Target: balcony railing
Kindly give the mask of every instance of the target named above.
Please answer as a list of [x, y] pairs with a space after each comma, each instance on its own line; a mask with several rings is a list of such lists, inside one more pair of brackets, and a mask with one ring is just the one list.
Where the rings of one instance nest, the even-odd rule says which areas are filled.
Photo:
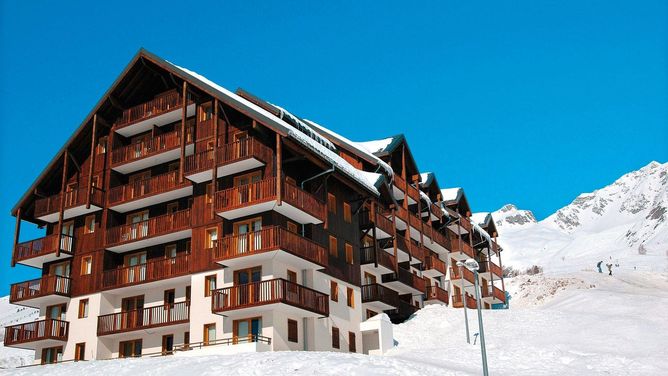
[[[174, 149], [180, 146], [181, 142], [181, 129], [165, 133], [149, 138], [144, 142], [122, 146], [114, 149], [112, 153], [112, 165], [119, 165], [162, 153], [168, 150]], [[192, 136], [194, 129], [191, 125], [186, 128], [186, 143], [192, 142]]]
[[449, 302], [449, 298], [448, 291], [441, 288], [437, 286], [426, 286], [425, 295], [426, 293], [426, 300], [437, 300], [446, 304]]
[[253, 232], [228, 236], [218, 241], [217, 246], [213, 248], [215, 261], [221, 261], [240, 257], [253, 255], [280, 249], [299, 257], [325, 267], [328, 265], [328, 256], [325, 248], [311, 240], [278, 226], [272, 226]]
[[[247, 138], [220, 146], [217, 151], [217, 158], [216, 166], [220, 166], [229, 164], [250, 158], [254, 158], [266, 163], [273, 158], [272, 150], [253, 137]], [[185, 171], [188, 175], [212, 169], [214, 165], [213, 157], [214, 151], [212, 148], [187, 157], [185, 161]]]
[[110, 270], [104, 271], [102, 277], [102, 289], [110, 289], [157, 281], [189, 274], [189, 255], [185, 254], [172, 258], [162, 258], [155, 260], [151, 260], [146, 263], [132, 266], [125, 266]]
[[[60, 208], [62, 194], [57, 194], [52, 196], [36, 200], [34, 212], [35, 217], [39, 217], [58, 212]], [[64, 196], [65, 198], [64, 209], [67, 209], [79, 206], [86, 205], [87, 199], [87, 192], [88, 188], [87, 186], [65, 192]], [[91, 204], [97, 206], [102, 207], [104, 202], [104, 194], [102, 190], [96, 187], [91, 187]]]
[[190, 318], [190, 301], [181, 302], [139, 309], [116, 313], [104, 315], [98, 317], [98, 327], [97, 332], [99, 336], [164, 326], [177, 324], [188, 323]]
[[[462, 299], [462, 295], [460, 294], [453, 294], [452, 299], [452, 306], [456, 308], [462, 308], [463, 306]], [[466, 302], [467, 308], [474, 309], [478, 308], [477, 307], [476, 299], [467, 293], [466, 296]]]
[[[123, 112], [121, 116], [115, 123], [116, 128], [121, 128], [143, 120], [169, 112], [179, 108], [182, 106], [182, 97], [177, 91], [170, 91], [160, 95], [153, 99], [144, 103], [131, 107]], [[192, 102], [188, 101], [188, 105]]]
[[[451, 272], [451, 275], [450, 280], [456, 282], [457, 282], [461, 281], [462, 275], [464, 279], [472, 284], [473, 284], [475, 279], [474, 274], [474, 273], [465, 267], [452, 267], [450, 268]], [[462, 274], [460, 274], [460, 273], [460, 268], [462, 272]]]
[[190, 208], [184, 210], [151, 218], [140, 222], [113, 227], [108, 230], [106, 238], [107, 246], [116, 245], [167, 234], [178, 231], [190, 228]]
[[483, 298], [492, 298], [502, 301], [500, 302], [505, 302], [505, 293], [500, 289], [495, 286], [488, 285], [487, 288], [481, 288]]
[[[276, 178], [272, 177], [256, 182], [231, 188], [216, 192], [215, 201], [215, 207], [217, 212], [223, 212], [269, 201], [278, 200]], [[320, 220], [324, 220], [325, 214], [325, 208], [324, 203], [311, 194], [284, 180], [282, 181], [282, 195], [281, 199], [285, 202], [299, 209]]]
[[374, 223], [376, 227], [385, 233], [389, 235], [393, 235], [393, 225], [391, 220], [386, 215], [379, 211], [374, 215], [374, 212], [369, 209], [365, 209], [367, 210], [362, 211], [360, 218], [360, 226], [363, 228], [367, 228]]
[[382, 285], [375, 283], [377, 284], [370, 284], [361, 286], [362, 303], [372, 302], [376, 301], [384, 303], [393, 307], [398, 307], [399, 303], [399, 294], [395, 291]]
[[497, 276], [501, 278], [503, 274], [502, 270], [499, 266], [494, 263], [490, 261], [484, 261], [480, 263], [480, 269], [479, 273], [486, 273], [490, 272]]
[[13, 346], [26, 343], [47, 340], [52, 340], [67, 341], [69, 324], [67, 321], [52, 319], [47, 319], [10, 326], [5, 328], [4, 346]]
[[420, 196], [418, 190], [414, 186], [410, 185], [411, 184], [406, 185], [406, 182], [401, 176], [395, 174], [394, 179], [394, 183], [397, 188], [404, 192], [406, 191], [406, 186], [408, 191], [408, 196], [415, 200], [416, 201], [420, 199]]
[[167, 192], [177, 189], [188, 187], [192, 184], [188, 181], [179, 182], [179, 171], [171, 171], [166, 173], [112, 188], [109, 190], [108, 199], [108, 203], [110, 206], [137, 199]]
[[422, 278], [412, 273], [408, 270], [400, 267], [398, 270], [398, 273], [391, 273], [382, 275], [382, 282], [385, 283], [397, 281], [402, 283], [407, 286], [411, 287], [419, 291], [424, 292], [425, 290], [425, 280]]
[[17, 262], [35, 257], [46, 256], [59, 250], [61, 252], [72, 253], [74, 240], [73, 236], [65, 235], [52, 234], [45, 237], [18, 244], [16, 247], [16, 258]]
[[52, 295], [59, 295], [69, 297], [70, 295], [71, 279], [67, 277], [52, 275], [48, 275], [40, 278], [11, 285], [10, 292], [10, 303], [13, 303], [36, 298]]
[[381, 249], [378, 249], [377, 254], [374, 247], [370, 247], [360, 248], [360, 265], [373, 264], [375, 263], [393, 271], [395, 267], [394, 256], [387, 252]]
[[327, 295], [317, 291], [283, 279], [273, 279], [271, 280], [261, 281], [214, 290], [212, 296], [212, 312], [218, 313], [269, 304], [278, 303], [283, 303], [324, 316], [329, 316], [329, 298]]
[[453, 253], [459, 252], [464, 254], [469, 258], [475, 258], [475, 253], [473, 249], [468, 242], [462, 239], [456, 234], [452, 231], [448, 229], [448, 232], [450, 240], [450, 251]]
[[441, 273], [442, 274], [446, 274], [447, 270], [446, 262], [438, 258], [438, 256], [432, 255], [425, 257], [424, 265], [424, 269], [427, 270], [433, 269]]

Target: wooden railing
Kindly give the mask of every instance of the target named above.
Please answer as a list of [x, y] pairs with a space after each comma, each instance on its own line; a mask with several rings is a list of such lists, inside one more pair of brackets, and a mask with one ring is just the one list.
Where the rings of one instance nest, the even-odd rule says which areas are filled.
[[449, 236], [449, 240], [450, 246], [449, 248], [451, 253], [460, 252], [464, 254], [470, 258], [475, 258], [475, 253], [473, 249], [470, 245], [466, 240], [459, 238], [461, 237], [452, 231], [453, 230], [448, 229], [447, 231]]
[[98, 316], [98, 327], [97, 332], [99, 336], [130, 331], [184, 323], [189, 322], [190, 316], [190, 301], [181, 302], [139, 309], [116, 313]]
[[379, 229], [387, 234], [392, 235], [394, 231], [393, 230], [393, 224], [391, 220], [383, 213], [379, 211], [375, 214], [370, 209], [366, 209], [361, 212], [360, 219], [360, 226], [363, 228], [367, 228], [373, 224]]
[[108, 205], [114, 205], [140, 198], [167, 192], [177, 189], [186, 187], [192, 184], [188, 181], [179, 182], [179, 171], [171, 171], [166, 173], [112, 188], [109, 190], [108, 199]]
[[[123, 112], [120, 118], [116, 121], [115, 126], [118, 129], [146, 119], [172, 111], [181, 107], [182, 105], [182, 97], [177, 91], [173, 90], [161, 94], [153, 99], [144, 103], [131, 107]], [[188, 105], [192, 102], [188, 101]]]
[[162, 280], [178, 276], [189, 274], [189, 254], [184, 254], [173, 258], [162, 258], [150, 260], [146, 263], [132, 266], [124, 266], [114, 269], [104, 271], [102, 277], [102, 289], [110, 289]]
[[439, 257], [435, 255], [431, 255], [426, 257], [425, 256], [424, 265], [424, 269], [427, 270], [433, 269], [443, 274], [446, 274], [447, 270], [446, 262], [438, 258]]
[[62, 252], [72, 253], [74, 240], [73, 236], [65, 235], [52, 234], [45, 237], [26, 242], [20, 243], [16, 246], [16, 260], [19, 261], [36, 257], [43, 256], [54, 253], [58, 250]]
[[472, 225], [469, 218], [462, 216], [460, 216], [460, 225], [468, 232], [470, 232], [472, 229]]
[[70, 297], [71, 278], [67, 277], [54, 275], [46, 275], [46, 276], [28, 281], [12, 284], [10, 288], [10, 303], [13, 303], [30, 299], [51, 295], [60, 295]]
[[474, 273], [465, 267], [461, 267], [462, 274], [459, 273], [460, 267], [450, 267], [451, 273], [450, 281], [460, 281], [463, 275], [464, 280], [465, 280], [473, 284], [475, 280], [475, 278]]
[[[250, 137], [237, 141], [219, 146], [216, 159], [217, 159], [216, 166], [225, 165], [249, 158], [254, 158], [266, 163], [273, 158], [273, 153], [271, 149], [254, 138]], [[208, 149], [187, 157], [185, 161], [185, 170], [186, 174], [192, 174], [212, 169], [214, 165], [213, 159], [214, 149]]]
[[415, 187], [410, 184], [406, 185], [406, 182], [401, 176], [395, 174], [394, 179], [394, 185], [403, 192], [406, 193], [406, 186], [407, 186], [408, 193], [409, 197], [413, 198], [416, 201], [420, 199], [420, 196], [418, 191]]
[[5, 327], [4, 346], [12, 346], [24, 343], [45, 340], [52, 340], [67, 341], [68, 335], [69, 322], [55, 319], [47, 319]]
[[440, 219], [443, 215], [443, 212], [439, 206], [434, 203], [433, 202], [430, 206], [431, 213], [432, 213], [437, 217]]
[[500, 278], [503, 276], [502, 270], [499, 266], [494, 263], [490, 261], [482, 261], [480, 264], [480, 269], [479, 273], [485, 273], [490, 272], [497, 276]]
[[488, 284], [487, 288], [481, 288], [483, 298], [489, 298], [491, 297], [499, 300], [503, 302], [505, 302], [505, 293], [500, 289], [495, 286], [489, 285]]
[[[277, 199], [277, 186], [275, 177], [271, 177], [260, 181], [227, 189], [216, 192], [215, 199], [215, 207], [218, 212], [230, 211], [231, 210]], [[323, 221], [326, 213], [324, 203], [311, 194], [284, 180], [282, 183], [282, 200], [291, 205]]]
[[[112, 165], [117, 165], [126, 163], [146, 157], [154, 155], [179, 147], [181, 143], [181, 129], [161, 134], [150, 138], [145, 142], [123, 146], [114, 149], [112, 153]], [[194, 128], [191, 125], [186, 128], [186, 143], [192, 142], [192, 136]]]
[[395, 291], [382, 285], [376, 283], [361, 286], [362, 303], [365, 303], [369, 302], [378, 301], [389, 305], [396, 308], [399, 304], [399, 294]]
[[[62, 194], [57, 194], [49, 197], [37, 199], [35, 202], [35, 216], [38, 217], [60, 211], [60, 206]], [[70, 191], [66, 191], [64, 196], [65, 198], [64, 209], [85, 205], [87, 200], [87, 193], [88, 187], [86, 186]], [[104, 202], [104, 192], [100, 189], [96, 187], [91, 187], [91, 204], [102, 207]]]
[[426, 286], [425, 295], [426, 293], [426, 300], [437, 300], [442, 302], [448, 305], [449, 299], [448, 291], [441, 288], [437, 286]]
[[282, 303], [313, 312], [320, 315], [329, 316], [329, 299], [328, 295], [286, 280], [281, 278], [256, 282], [214, 290], [212, 294], [212, 311], [216, 313], [269, 304], [278, 303]]
[[377, 260], [378, 265], [381, 265], [390, 270], [394, 270], [394, 256], [384, 250], [379, 248], [376, 255], [375, 247], [371, 246], [372, 247], [365, 247], [360, 249], [360, 264], [362, 265], [376, 263]]
[[328, 265], [328, 259], [327, 250], [322, 246], [307, 238], [278, 226], [272, 226], [253, 232], [228, 236], [219, 240], [213, 250], [214, 254], [212, 259], [219, 261], [257, 254], [280, 249], [299, 257], [325, 267]]
[[385, 283], [397, 281], [402, 283], [407, 286], [414, 288], [419, 291], [424, 292], [425, 288], [425, 280], [419, 276], [415, 275], [408, 270], [400, 267], [398, 270], [398, 273], [395, 272], [382, 275], [382, 282]]
[[[452, 306], [455, 308], [462, 308], [463, 306], [462, 299], [462, 295], [460, 294], [453, 294], [452, 299]], [[467, 308], [474, 309], [478, 308], [477, 307], [476, 299], [470, 295], [471, 294], [466, 293], [466, 298]]]
[[107, 230], [106, 242], [107, 246], [116, 245], [124, 243], [143, 239], [166, 234], [190, 228], [190, 209], [186, 209], [180, 211], [151, 218], [140, 222], [113, 227]]
[[431, 231], [429, 236], [434, 242], [438, 244], [444, 248], [449, 249], [451, 244], [447, 236], [437, 230], [432, 228], [432, 231]]
[[179, 345], [174, 346], [173, 352], [188, 351], [196, 349], [200, 349], [212, 346], [223, 345], [229, 346], [244, 343], [263, 343], [269, 345], [271, 344], [271, 338], [265, 336], [259, 335], [250, 334], [243, 336], [235, 336], [221, 339], [191, 343]]

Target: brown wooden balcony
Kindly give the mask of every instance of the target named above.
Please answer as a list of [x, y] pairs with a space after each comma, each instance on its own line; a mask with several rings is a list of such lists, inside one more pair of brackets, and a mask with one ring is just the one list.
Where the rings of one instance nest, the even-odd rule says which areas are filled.
[[[452, 299], [452, 306], [455, 308], [463, 308], [462, 298], [461, 294], [453, 294]], [[466, 304], [467, 308], [472, 309], [476, 309], [477, 307], [476, 299], [472, 296], [470, 294], [466, 293]]]
[[423, 272], [424, 275], [433, 278], [445, 275], [447, 271], [447, 266], [446, 262], [442, 260], [435, 254], [430, 255], [425, 257]]
[[353, 285], [360, 286], [361, 284], [361, 279], [360, 266], [356, 264], [349, 264], [347, 263], [343, 264], [339, 264], [335, 265], [330, 264], [326, 269], [322, 271], [324, 273], [330, 276], [338, 279], [345, 282]]
[[86, 209], [88, 186], [64, 192], [65, 194], [59, 194], [35, 200], [34, 216], [38, 219], [46, 222], [53, 223], [58, 222], [59, 218], [61, 199], [64, 195], [64, 203], [63, 219], [67, 219], [95, 212], [101, 210], [104, 205], [104, 192], [100, 189], [96, 187], [91, 187], [91, 204], [90, 208]]
[[[405, 230], [408, 228], [409, 218], [409, 213], [403, 206], [399, 205], [395, 209], [395, 218], [396, 228], [399, 230]], [[392, 217], [391, 210], [388, 210], [385, 214], [388, 219], [389, 219], [391, 224]]]
[[[475, 282], [475, 277], [473, 272], [464, 267], [454, 266], [450, 268], [451, 275], [450, 273], [450, 279], [452, 283], [461, 287], [462, 283], [466, 286], [472, 286]], [[461, 274], [459, 273], [461, 268]], [[463, 276], [463, 281], [461, 280]]]
[[488, 303], [493, 304], [505, 303], [506, 298], [504, 291], [495, 286], [489, 285], [485, 288], [481, 288], [482, 296], [482, 300]]
[[469, 218], [463, 216], [449, 209], [447, 210], [448, 214], [455, 217], [460, 218], [447, 226], [453, 233], [458, 234], [465, 234], [470, 232], [472, 228], [472, 225]]
[[[216, 157], [217, 177], [221, 177], [235, 174], [263, 166], [273, 159], [273, 151], [268, 147], [255, 138], [250, 137], [238, 141], [220, 146], [216, 151]], [[213, 158], [214, 152], [213, 148], [188, 156], [185, 160], [185, 176], [192, 181], [197, 183], [201, 183], [212, 179], [214, 164]]]
[[71, 286], [71, 279], [67, 277], [54, 275], [47, 275], [40, 278], [11, 285], [9, 299], [10, 303], [15, 304], [38, 308], [42, 305], [52, 305], [62, 302], [66, 302], [70, 296]]
[[481, 277], [485, 277], [487, 279], [492, 279], [492, 273], [495, 277], [495, 279], [501, 279], [503, 275], [502, 269], [494, 263], [490, 261], [481, 261], [480, 264], [480, 269], [479, 273]]
[[402, 294], [410, 293], [415, 294], [422, 294], [425, 290], [425, 280], [408, 270], [400, 267], [398, 273], [392, 272], [394, 273], [383, 274], [381, 279], [382, 283]]
[[407, 185], [405, 180], [399, 175], [395, 174], [393, 178], [394, 180], [393, 192], [395, 199], [400, 200], [405, 199], [406, 189], [408, 194], [408, 201], [411, 205], [416, 203], [420, 198], [420, 196], [417, 188], [409, 184]]
[[441, 288], [437, 286], [426, 286], [425, 294], [427, 302], [432, 303], [438, 302], [443, 303], [447, 305], [449, 302], [449, 296], [448, 291]]
[[325, 216], [325, 204], [313, 195], [284, 180], [282, 181], [281, 198], [282, 204], [278, 205], [277, 181], [274, 176], [257, 182], [239, 186], [216, 192], [215, 199], [215, 209], [218, 214], [226, 219], [230, 220], [267, 211], [274, 210], [302, 224], [311, 223], [316, 224], [323, 223]]
[[440, 207], [436, 204], [435, 203], [431, 203], [430, 207], [431, 217], [432, 215], [432, 220], [440, 220], [443, 216], [444, 214]]
[[272, 310], [278, 308], [277, 305], [284, 305], [287, 311], [306, 317], [329, 316], [329, 299], [328, 295], [286, 280], [279, 278], [228, 287], [212, 291], [212, 312], [227, 315], [241, 315], [256, 314], [264, 310]]
[[470, 258], [475, 258], [475, 252], [468, 242], [460, 237], [460, 236], [449, 230], [448, 230], [450, 241], [450, 252], [451, 256], [457, 260], [464, 260]]
[[386, 217], [387, 216], [380, 211], [376, 210], [376, 213], [375, 213], [369, 209], [366, 209], [361, 212], [360, 219], [360, 227], [364, 229], [370, 228], [375, 226], [376, 230], [376, 239], [383, 239], [388, 238], [392, 236], [394, 232], [394, 226], [390, 218]]
[[68, 258], [72, 256], [74, 239], [72, 236], [66, 235], [51, 234], [45, 237], [26, 242], [20, 243], [15, 247], [15, 258], [16, 262], [25, 265], [35, 267], [41, 269], [43, 264], [49, 262], [54, 261], [60, 258]]
[[[121, 116], [115, 123], [113, 128], [118, 133], [126, 137], [132, 136], [149, 130], [154, 126], [160, 126], [177, 121], [182, 118], [182, 113], [181, 109], [183, 104], [182, 96], [175, 89], [161, 94], [149, 101], [129, 108], [123, 112]], [[187, 102], [187, 116], [194, 116], [195, 108], [195, 104], [189, 100]]]
[[192, 195], [193, 190], [192, 183], [186, 180], [179, 182], [179, 171], [171, 171], [166, 173], [112, 188], [109, 191], [107, 198], [109, 208], [118, 212], [123, 213], [164, 202], [175, 200], [184, 197]]
[[[143, 264], [131, 266], [122, 266], [115, 269], [103, 271], [101, 289], [113, 289], [141, 285], [147, 283], [164, 280], [181, 276], [188, 276], [191, 256], [188, 254], [183, 254], [173, 258], [162, 258], [151, 260]], [[145, 288], [141, 286], [137, 288]]]
[[301, 269], [320, 269], [328, 266], [328, 255], [326, 249], [313, 241], [279, 226], [272, 226], [253, 232], [228, 236], [219, 240], [213, 250], [213, 260], [225, 266], [235, 268], [255, 265], [267, 260], [274, 260], [297, 266]]
[[444, 234], [437, 230], [433, 228], [430, 228], [429, 237], [430, 239], [424, 242], [425, 246], [433, 251], [440, 253], [447, 253], [450, 248], [451, 244], [449, 238]]
[[53, 319], [42, 320], [5, 327], [4, 346], [9, 347], [15, 347], [29, 349], [34, 349], [39, 346], [43, 348], [62, 344], [67, 341], [68, 335], [69, 323], [65, 321]]
[[377, 284], [370, 284], [361, 286], [362, 303], [368, 305], [372, 310], [379, 311], [383, 311], [397, 308], [399, 305], [399, 294], [395, 291], [385, 286], [375, 283]]
[[[127, 145], [115, 148], [112, 152], [112, 158], [111, 167], [113, 170], [123, 174], [127, 174], [180, 158], [181, 132], [180, 127], [179, 129], [151, 137], [147, 138], [144, 142]], [[186, 155], [192, 154], [194, 150], [194, 146], [192, 142], [194, 127], [189, 125], [186, 129]]]
[[166, 326], [182, 324], [189, 324], [190, 316], [190, 301], [174, 303], [127, 311], [99, 316], [97, 332], [98, 336], [102, 336]]
[[184, 239], [190, 237], [192, 232], [190, 219], [191, 213], [190, 208], [173, 213], [157, 216], [140, 222], [113, 227], [107, 230], [106, 239], [106, 248], [111, 251], [116, 252], [124, 252], [136, 249], [143, 248], [158, 244]]
[[383, 272], [391, 272], [395, 270], [395, 265], [394, 256], [388, 252], [380, 248], [376, 251], [374, 247], [365, 247], [360, 249], [360, 263], [363, 267], [368, 265], [382, 269]]

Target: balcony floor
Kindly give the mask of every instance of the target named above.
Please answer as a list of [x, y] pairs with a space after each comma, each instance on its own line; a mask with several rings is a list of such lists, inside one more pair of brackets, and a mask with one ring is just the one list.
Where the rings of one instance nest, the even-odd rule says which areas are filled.
[[[398, 262], [400, 263], [404, 262], [409, 261], [409, 254], [398, 246], [397, 248], [397, 252]], [[388, 247], [384, 248], [384, 251], [388, 252], [389, 254], [394, 255], [394, 251], [393, 244], [392, 242], [388, 242]]]
[[[91, 204], [90, 208], [86, 210], [86, 204], [81, 205], [65, 209], [63, 213], [63, 219], [67, 220], [71, 218], [96, 212], [103, 209], [101, 207]], [[58, 211], [36, 218], [46, 222], [53, 223], [58, 222], [59, 218], [59, 212]]]
[[265, 304], [261, 304], [237, 309], [233, 309], [219, 312], [214, 312], [214, 314], [222, 315], [228, 318], [243, 318], [255, 316], [258, 316], [263, 313], [268, 312], [281, 312], [293, 317], [308, 318], [318, 318], [323, 317], [322, 315], [314, 312], [285, 303], [277, 302], [278, 303]]
[[19, 264], [41, 269], [45, 263], [47, 263], [58, 260], [65, 260], [71, 258], [72, 254], [62, 251], [60, 253], [60, 257], [56, 257], [55, 252], [50, 253], [43, 255], [16, 261], [18, 265]]
[[[122, 174], [127, 174], [161, 164], [175, 160], [180, 159], [180, 147], [169, 149], [163, 151], [133, 160], [126, 163], [122, 163], [111, 167], [111, 169]], [[186, 156], [192, 155], [194, 152], [194, 145], [191, 143], [186, 145], [185, 152]]]
[[436, 278], [445, 275], [445, 273], [443, 273], [435, 269], [426, 269], [428, 270], [423, 270], [422, 273], [425, 276], [431, 278]]
[[39, 347], [40, 348], [46, 348], [50, 347], [63, 346], [67, 342], [66, 340], [46, 339], [38, 339], [33, 341], [20, 343], [13, 345], [5, 346], [8, 347], [30, 350], [35, 350]]
[[[116, 130], [117, 133], [125, 137], [129, 137], [151, 130], [153, 126], [161, 126], [172, 123], [181, 119], [182, 117], [182, 108], [178, 106], [175, 110], [161, 114], [157, 116], [151, 117]], [[195, 115], [195, 105], [194, 103], [187, 106], [186, 112], [188, 117]]]
[[111, 295], [114, 296], [131, 296], [128, 294], [140, 293], [138, 292], [157, 289], [158, 290], [170, 287], [178, 286], [182, 286], [184, 287], [190, 284], [191, 280], [191, 274], [186, 274], [148, 282], [137, 280], [133, 284], [117, 287], [112, 286], [103, 288], [102, 293], [103, 296]]
[[323, 222], [315, 217], [283, 201], [279, 207], [276, 200], [271, 200], [263, 202], [251, 204], [243, 207], [224, 211], [218, 211], [217, 214], [228, 220], [233, 220], [239, 218], [257, 214], [273, 210], [301, 224], [319, 224]]
[[190, 238], [192, 233], [192, 229], [186, 229], [181, 231], [173, 232], [168, 234], [138, 239], [133, 241], [129, 241], [123, 244], [111, 246], [107, 246], [106, 249], [112, 252], [120, 253], [148, 247], [155, 245], [172, 242], [183, 239]]
[[66, 303], [70, 300], [70, 296], [61, 295], [53, 293], [53, 294], [46, 295], [33, 297], [15, 301], [12, 301], [11, 304], [16, 305], [35, 308], [39, 309], [39, 308], [43, 307], [50, 306], [62, 303]]
[[316, 263], [300, 257], [278, 248], [277, 250], [254, 253], [243, 254], [233, 258], [217, 261], [222, 266], [236, 269], [258, 265], [265, 261], [272, 260], [287, 264], [299, 269], [319, 270], [324, 268], [324, 267]]
[[471, 258], [471, 256], [463, 252], [459, 251], [451, 251], [449, 255], [457, 261], [464, 261], [470, 258]]
[[[264, 166], [265, 164], [256, 158], [250, 157], [246, 159], [225, 164], [217, 167], [217, 177], [221, 177], [235, 174], [252, 169]], [[186, 175], [186, 178], [196, 183], [200, 183], [212, 180], [212, 169], [208, 169], [208, 170]]]
[[425, 236], [424, 239], [425, 239], [423, 244], [425, 248], [427, 248], [441, 255], [448, 255], [449, 252], [447, 248], [444, 247], [435, 241], [433, 241], [428, 237]]
[[369, 309], [375, 312], [382, 312], [386, 310], [389, 310], [396, 309], [396, 307], [386, 303], [379, 300], [372, 300], [374, 301], [363, 302], [362, 305], [364, 310]]
[[161, 203], [178, 199], [184, 197], [191, 196], [193, 192], [193, 186], [188, 186], [179, 189], [175, 189], [167, 192], [142, 197], [123, 203], [109, 206], [110, 209], [120, 213], [125, 213], [134, 210], [154, 205]]
[[459, 226], [456, 222], [455, 224], [449, 225], [448, 228], [454, 232], [454, 233], [459, 235], [463, 234], [467, 234], [468, 232], [463, 226]]
[[[392, 187], [393, 195], [396, 201], [397, 200], [403, 200], [405, 196], [404, 192], [396, 186], [394, 184]], [[408, 199], [409, 205], [417, 204], [416, 203], [416, 202], [413, 198], [409, 196]]]

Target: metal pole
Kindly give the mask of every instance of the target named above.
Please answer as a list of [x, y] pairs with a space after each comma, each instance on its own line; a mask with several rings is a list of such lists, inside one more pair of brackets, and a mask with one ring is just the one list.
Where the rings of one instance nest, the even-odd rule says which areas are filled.
[[466, 335], [467, 343], [471, 344], [470, 343], [470, 338], [468, 321], [467, 314], [467, 310], [465, 296], [464, 280], [463, 277], [462, 265], [458, 265], [461, 283], [462, 298], [464, 314], [465, 319]]
[[485, 341], [481, 308], [481, 302], [478, 283], [478, 271], [474, 269], [475, 280], [474, 278], [476, 298], [478, 318], [480, 337], [481, 352], [482, 356], [483, 374], [485, 376], [489, 376], [488, 369], [486, 353]]

